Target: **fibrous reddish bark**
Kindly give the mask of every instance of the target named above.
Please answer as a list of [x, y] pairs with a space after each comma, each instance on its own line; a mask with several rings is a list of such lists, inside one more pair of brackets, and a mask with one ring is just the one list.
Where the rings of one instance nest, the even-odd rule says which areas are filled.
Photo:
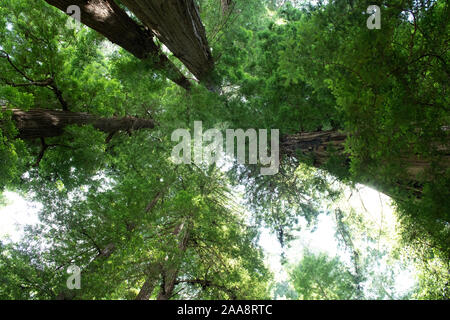
[[12, 119], [19, 132], [18, 137], [24, 139], [46, 138], [59, 136], [64, 132], [64, 128], [69, 125], [91, 125], [98, 130], [108, 133], [112, 133], [120, 131], [129, 131], [143, 129], [153, 129], [155, 125], [154, 121], [150, 119], [142, 119], [134, 117], [128, 117], [120, 118], [116, 117], [108, 118], [103, 118], [98, 116], [85, 113], [78, 113], [66, 111], [60, 111], [40, 109], [25, 111], [17, 109], [12, 109]]
[[[347, 134], [334, 130], [326, 131], [306, 132], [289, 135], [284, 137], [280, 147], [280, 153], [295, 158], [300, 154], [311, 156], [314, 166], [318, 168], [323, 168], [332, 155], [337, 155], [341, 156], [345, 159], [344, 164], [349, 167], [350, 161], [350, 155], [345, 152], [345, 142], [347, 138]], [[405, 167], [405, 175], [401, 181], [397, 181], [396, 186], [413, 191], [416, 196], [420, 197], [422, 192], [421, 188], [424, 177], [420, 177], [425, 171], [431, 167], [431, 163], [427, 160], [414, 155], [410, 155], [399, 159], [397, 161]], [[450, 149], [449, 145], [438, 147], [442, 155], [440, 165], [444, 168], [450, 168]], [[371, 179], [374, 187], [381, 188], [381, 191], [389, 195], [390, 192], [385, 188], [383, 183], [378, 183], [379, 177], [374, 175]], [[384, 165], [380, 162], [380, 166]]]
[[205, 29], [200, 18], [199, 12], [194, 0], [122, 0], [122, 3], [126, 5], [158, 38], [190, 71], [198, 79], [204, 82], [208, 82], [210, 74], [214, 67], [214, 63], [209, 45], [206, 36]]
[[320, 167], [326, 163], [331, 156], [330, 152], [331, 148], [336, 153], [344, 155], [344, 143], [347, 137], [346, 134], [336, 131], [318, 131], [316, 132], [306, 132], [289, 135], [284, 138], [281, 144], [281, 153], [290, 156], [295, 156], [299, 153], [313, 155], [313, 163], [315, 167]]
[[141, 26], [133, 20], [112, 0], [46, 0], [47, 3], [58, 8], [66, 13], [68, 7], [74, 5], [78, 6], [81, 11], [81, 22], [86, 25], [95, 30], [113, 42], [140, 59], [151, 62], [152, 67], [158, 70], [162, 70], [166, 72], [166, 76], [175, 83], [188, 90], [191, 85], [189, 81], [166, 56], [155, 43], [153, 39], [153, 33], [149, 30]]

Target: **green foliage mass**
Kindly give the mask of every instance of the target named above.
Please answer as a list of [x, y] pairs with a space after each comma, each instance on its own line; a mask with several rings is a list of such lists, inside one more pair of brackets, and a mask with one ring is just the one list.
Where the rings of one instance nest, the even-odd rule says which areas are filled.
[[[350, 186], [360, 182], [377, 188], [394, 199], [400, 224], [401, 248], [415, 258], [421, 278], [413, 297], [423, 299], [448, 299], [450, 249], [450, 204], [448, 63], [449, 7], [447, 1], [377, 1], [382, 8], [382, 30], [367, 30], [365, 12], [371, 1], [321, 1], [307, 6], [294, 1], [279, 6], [277, 1], [233, 0], [229, 15], [223, 15], [218, 1], [198, 0], [200, 12], [216, 64], [213, 76], [219, 85], [215, 93], [196, 83], [188, 93], [143, 62], [105, 40], [102, 36], [87, 27], [67, 29], [68, 17], [44, 1], [6, 0], [0, 3], [0, 192], [6, 189], [17, 191], [42, 204], [39, 224], [27, 227], [22, 242], [0, 244], [0, 299], [134, 299], [149, 279], [155, 285], [149, 296], [156, 299], [174, 272], [175, 279], [170, 298], [203, 299], [269, 299], [273, 277], [265, 265], [259, 239], [262, 226], [275, 233], [284, 248], [293, 239], [301, 218], [313, 229], [323, 211], [323, 201], [336, 202], [341, 195], [337, 180]], [[283, 156], [278, 176], [260, 176], [258, 165], [236, 165], [226, 171], [215, 166], [175, 166], [170, 159], [172, 146], [171, 133], [178, 128], [191, 129], [195, 120], [203, 120], [203, 128], [279, 129], [283, 139], [288, 135], [332, 130], [346, 133], [345, 155], [333, 155], [321, 169], [314, 168], [314, 155]], [[369, 267], [387, 256], [387, 249], [371, 250], [374, 246], [356, 247], [351, 240], [364, 234], [373, 246], [378, 229], [365, 227], [356, 213], [337, 213], [338, 237], [354, 256], [353, 269], [336, 258], [308, 252], [290, 274], [295, 293], [286, 282], [276, 287], [276, 295], [304, 299], [406, 298], [384, 290], [393, 283], [391, 274], [378, 275], [370, 290], [362, 291], [362, 284], [374, 270]], [[155, 120], [155, 129], [120, 132], [110, 136], [89, 126], [67, 126], [62, 135], [44, 140], [48, 147], [37, 162], [43, 149], [41, 140], [18, 140], [11, 109], [64, 109], [105, 117], [135, 117]], [[67, 269], [72, 264], [82, 268], [82, 291], [66, 291]], [[179, 60], [172, 56], [168, 57], [187, 75]], [[48, 85], [35, 85], [51, 79]]]

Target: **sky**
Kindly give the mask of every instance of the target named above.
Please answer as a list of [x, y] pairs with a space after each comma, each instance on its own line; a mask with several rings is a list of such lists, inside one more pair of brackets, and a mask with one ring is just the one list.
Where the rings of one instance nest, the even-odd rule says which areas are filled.
[[18, 194], [16, 193], [6, 191], [4, 194], [8, 201], [8, 205], [0, 209], [0, 239], [10, 238], [14, 242], [19, 241], [23, 234], [24, 225], [31, 224], [37, 224], [39, 221], [37, 216], [40, 206], [39, 204], [28, 202]]

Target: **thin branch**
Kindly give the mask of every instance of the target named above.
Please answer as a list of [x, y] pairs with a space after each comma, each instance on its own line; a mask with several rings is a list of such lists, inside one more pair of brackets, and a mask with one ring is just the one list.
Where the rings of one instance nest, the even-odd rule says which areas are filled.
[[2, 56], [2, 58], [6, 58], [9, 63], [15, 70], [17, 72], [23, 76], [26, 79], [31, 82], [35, 82], [30, 78], [15, 65], [12, 61], [9, 54], [3, 50], [0, 50], [0, 52], [4, 54], [6, 56]]
[[6, 52], [4, 50], [0, 50], [0, 52], [4, 54], [4, 56], [0, 56], [2, 58], [6, 58], [9, 63], [17, 73], [18, 73], [27, 80], [30, 82], [28, 83], [19, 83], [19, 84], [9, 81], [4, 78], [0, 78], [3, 81], [8, 85], [15, 87], [36, 86], [43, 87], [47, 87], [53, 91], [57, 99], [61, 105], [64, 111], [69, 111], [68, 104], [63, 97], [62, 93], [59, 89], [55, 83], [53, 76], [47, 79], [39, 81], [36, 81], [26, 75], [26, 73], [19, 69], [13, 62], [10, 55]]

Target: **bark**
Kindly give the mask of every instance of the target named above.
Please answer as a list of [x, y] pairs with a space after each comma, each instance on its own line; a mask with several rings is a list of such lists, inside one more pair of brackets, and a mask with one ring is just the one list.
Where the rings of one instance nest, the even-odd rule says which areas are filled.
[[325, 164], [329, 159], [331, 155], [330, 150], [333, 149], [338, 154], [344, 155], [344, 143], [347, 137], [346, 134], [335, 131], [319, 131], [315, 132], [308, 132], [295, 134], [284, 137], [283, 141], [281, 143], [281, 153], [290, 156], [296, 157], [298, 153], [313, 156], [313, 165], [319, 168]]
[[230, 9], [231, 3], [232, 5], [232, 0], [220, 0], [221, 2], [222, 15], [225, 16], [227, 15]]
[[188, 91], [191, 86], [190, 82], [166, 56], [162, 53], [160, 49], [155, 43], [153, 39], [154, 34], [151, 31], [144, 28], [131, 19], [124, 10], [123, 10], [112, 0], [46, 0], [47, 3], [58, 8], [66, 13], [67, 8], [72, 5], [77, 5], [81, 11], [81, 22], [91, 28], [95, 30], [139, 59], [149, 62], [154, 69], [165, 71], [168, 78]]
[[155, 125], [154, 121], [150, 119], [142, 119], [134, 117], [127, 117], [121, 118], [115, 117], [109, 118], [105, 118], [85, 113], [78, 113], [66, 111], [60, 111], [40, 109], [36, 109], [27, 111], [23, 111], [18, 109], [12, 109], [12, 119], [15, 123], [16, 127], [19, 131], [18, 138], [25, 139], [29, 139], [55, 137], [62, 135], [66, 126], [71, 125], [91, 125], [95, 128], [106, 133], [112, 133], [120, 131], [129, 131], [143, 129], [153, 129]]
[[159, 277], [160, 269], [158, 265], [156, 264], [151, 264], [148, 269], [147, 274], [147, 278], [142, 287], [139, 293], [135, 299], [136, 300], [149, 300], [156, 286]]
[[[300, 154], [312, 156], [314, 166], [318, 168], [323, 168], [323, 166], [330, 158], [333, 154], [342, 156], [345, 160], [343, 164], [349, 168], [350, 162], [349, 154], [346, 154], [344, 144], [348, 135], [338, 131], [332, 130], [329, 131], [305, 132], [286, 136], [281, 143], [280, 148], [281, 154], [295, 158]], [[406, 175], [404, 181], [397, 181], [396, 186], [411, 191], [419, 198], [422, 192], [423, 178], [419, 177], [431, 166], [431, 163], [425, 159], [420, 159], [415, 156], [407, 156], [397, 160], [404, 165], [406, 170]], [[446, 147], [442, 146], [438, 148], [442, 155], [442, 161], [440, 164], [445, 168], [450, 168], [450, 143]], [[388, 186], [378, 182], [380, 177], [373, 176], [369, 184], [385, 194], [390, 195], [389, 188], [394, 186]]]
[[149, 300], [155, 288], [156, 280], [157, 279], [149, 278], [145, 281], [145, 282], [138, 295], [135, 300]]
[[211, 73], [214, 67], [214, 63], [209, 45], [206, 36], [205, 29], [200, 18], [199, 12], [194, 0], [122, 0], [122, 3], [128, 7], [158, 38], [189, 70], [197, 79], [208, 85]]
[[151, 212], [158, 202], [161, 197], [163, 196], [163, 192], [161, 191], [159, 192], [158, 192], [154, 198], [147, 206], [145, 210], [146, 214], [147, 213]]

